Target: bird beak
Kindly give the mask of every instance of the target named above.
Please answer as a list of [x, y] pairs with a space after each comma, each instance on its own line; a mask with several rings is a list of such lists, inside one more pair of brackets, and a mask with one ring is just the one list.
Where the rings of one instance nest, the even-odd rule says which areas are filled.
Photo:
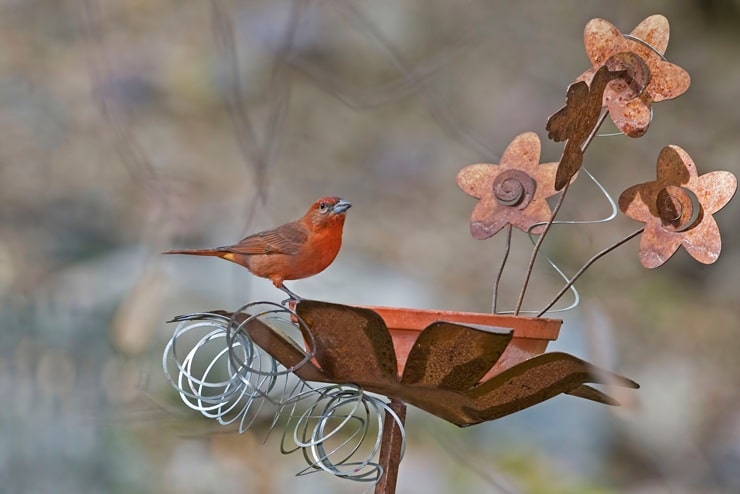
[[332, 209], [333, 214], [339, 214], [343, 213], [349, 209], [352, 206], [350, 202], [346, 201], [347, 200], [340, 199], [334, 206]]

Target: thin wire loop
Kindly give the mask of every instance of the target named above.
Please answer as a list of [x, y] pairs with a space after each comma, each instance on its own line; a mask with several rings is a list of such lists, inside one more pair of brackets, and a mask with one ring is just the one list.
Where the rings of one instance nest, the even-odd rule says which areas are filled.
[[[376, 460], [381, 446], [383, 425], [387, 413], [399, 425], [402, 436], [402, 456], [405, 449], [405, 432], [402, 421], [383, 399], [365, 393], [360, 386], [335, 384], [316, 388], [291, 373], [314, 357], [311, 349], [298, 365], [286, 369], [254, 342], [246, 329], [252, 322], [278, 319], [300, 329], [308, 348], [314, 348], [315, 341], [308, 326], [293, 310], [270, 302], [244, 304], [231, 317], [215, 313], [198, 313], [181, 316], [175, 319], [179, 323], [163, 352], [162, 362], [165, 375], [186, 406], [224, 425], [237, 424], [240, 434], [249, 430], [257, 418], [272, 410], [273, 416], [268, 434], [286, 417], [280, 447], [281, 453], [302, 452], [308, 466], [296, 475], [323, 472], [351, 481], [378, 483], [384, 470]], [[256, 312], [237, 323], [237, 314], [248, 314], [251, 309]]]
[[637, 42], [648, 48], [659, 56], [663, 61], [667, 61], [667, 58], [662, 53], [649, 43], [642, 39], [637, 37], [630, 34], [623, 34], [622, 36], [627, 39]]
[[[595, 178], [596, 177], [583, 166], [578, 172], [584, 174], [593, 182], [609, 204], [610, 210], [608, 215], [602, 218], [591, 220], [554, 220], [551, 225], [582, 225], [606, 223], [613, 220], [618, 214], [618, 207], [616, 202], [601, 183]], [[579, 305], [580, 301], [580, 295], [578, 291], [571, 282], [567, 288], [572, 294], [573, 298], [573, 302], [566, 307], [548, 311], [553, 313], [565, 312], [573, 309]], [[543, 255], [544, 259], [567, 285], [571, 280], [563, 271], [549, 256]], [[536, 242], [536, 235], [532, 233], [538, 227], [546, 224], [546, 222], [539, 222], [532, 225], [527, 232], [530, 240], [534, 245]], [[519, 314], [533, 314], [540, 318], [547, 311], [537, 310], [520, 310]], [[499, 312], [502, 314], [514, 314], [513, 310]]]

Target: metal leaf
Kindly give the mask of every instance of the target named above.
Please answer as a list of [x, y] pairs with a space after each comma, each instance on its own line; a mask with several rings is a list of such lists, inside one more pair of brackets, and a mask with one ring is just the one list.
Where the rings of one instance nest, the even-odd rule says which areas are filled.
[[558, 167], [554, 186], [556, 190], [561, 190], [574, 176], [581, 167], [583, 159], [582, 145], [591, 135], [598, 123], [602, 107], [603, 94], [609, 82], [626, 75], [628, 71], [622, 70], [611, 71], [607, 65], [603, 65], [596, 71], [589, 85], [584, 80], [571, 84], [567, 90], [566, 105], [549, 118], [546, 126], [549, 138], [557, 142], [568, 140]]
[[[639, 387], [634, 381], [601, 369], [571, 355], [560, 353], [542, 354], [510, 367], [484, 382], [476, 385], [500, 357], [512, 337], [511, 330], [489, 330], [446, 322], [433, 322], [421, 332], [408, 358], [403, 380], [399, 382], [391, 337], [382, 318], [375, 312], [368, 309], [303, 299], [296, 305], [297, 313], [308, 326], [303, 332], [310, 332], [315, 342], [315, 359], [321, 368], [316, 367], [301, 348], [258, 319], [252, 320], [244, 327], [254, 341], [283, 365], [290, 368], [302, 364], [293, 373], [305, 380], [342, 384], [357, 384], [369, 392], [381, 394], [408, 403], [459, 426], [467, 426], [509, 415], [563, 393], [615, 406], [617, 401], [586, 383], [607, 383], [635, 388]], [[233, 315], [222, 310], [176, 319], [220, 316], [242, 323], [250, 316], [246, 312]]]
[[511, 340], [514, 330], [493, 329], [479, 330], [449, 322], [436, 322], [424, 329], [417, 339], [409, 354], [401, 383], [437, 387], [461, 391], [465, 391], [477, 383], [491, 368], [499, 358]]
[[316, 344], [315, 358], [322, 370], [336, 382], [352, 382], [358, 384], [373, 382], [377, 383], [398, 381], [397, 363], [392, 339], [382, 318], [372, 310], [344, 305], [310, 300], [302, 300], [296, 304], [297, 315], [309, 326]]
[[563, 393], [573, 392], [579, 396], [588, 395], [590, 400], [595, 395], [586, 392], [581, 386], [587, 383], [603, 383], [607, 382], [633, 388], [639, 388], [638, 384], [631, 380], [604, 370], [571, 355], [557, 352], [543, 354], [532, 358], [493, 377], [467, 393], [473, 403], [474, 410], [481, 420], [492, 420], [524, 409]]

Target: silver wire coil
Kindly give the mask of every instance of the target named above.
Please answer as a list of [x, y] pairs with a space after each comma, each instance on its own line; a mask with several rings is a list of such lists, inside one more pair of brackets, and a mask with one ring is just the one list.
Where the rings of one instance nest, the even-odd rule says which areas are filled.
[[[256, 317], [267, 324], [276, 318], [282, 323], [289, 322], [291, 316], [298, 317], [291, 309], [272, 303], [253, 303], [240, 308], [238, 312], [247, 311], [264, 305], [270, 306], [241, 323], [222, 315], [210, 313], [197, 313], [178, 317], [179, 324], [164, 349], [162, 362], [164, 373], [186, 406], [224, 425], [238, 424], [239, 433], [247, 432], [261, 414], [273, 412], [270, 431], [276, 427], [281, 417], [288, 417], [283, 429], [280, 450], [284, 454], [300, 451], [309, 465], [296, 475], [320, 472], [355, 481], [376, 483], [382, 475], [382, 468], [375, 460], [381, 447], [383, 424], [387, 413], [400, 427], [405, 446], [405, 432], [402, 421], [383, 399], [366, 394], [359, 386], [348, 384], [333, 384], [317, 387], [299, 379], [270, 355], [252, 341], [244, 327]], [[300, 365], [313, 357], [310, 351]], [[310, 332], [304, 326], [304, 331], [311, 341]]]

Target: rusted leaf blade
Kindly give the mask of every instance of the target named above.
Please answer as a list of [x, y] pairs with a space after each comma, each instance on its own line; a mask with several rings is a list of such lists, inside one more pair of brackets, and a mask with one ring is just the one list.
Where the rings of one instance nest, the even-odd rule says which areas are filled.
[[308, 325], [316, 344], [315, 358], [324, 373], [337, 382], [352, 382], [359, 384], [370, 382], [398, 382], [398, 369], [392, 339], [381, 317], [371, 310], [343, 305], [302, 299], [296, 306], [297, 315]]
[[[562, 392], [606, 404], [617, 404], [612, 398], [585, 384], [604, 382], [631, 387], [639, 387], [633, 381], [597, 368], [573, 356], [557, 353], [540, 355], [513, 366], [481, 384], [476, 384], [495, 363], [511, 341], [512, 330], [487, 330], [446, 322], [434, 322], [423, 331], [408, 358], [402, 383], [399, 381], [390, 333], [381, 317], [373, 310], [302, 299], [296, 306], [297, 314], [309, 326], [303, 330], [312, 334], [316, 344], [315, 358], [320, 368], [306, 358], [306, 353], [294, 343], [260, 320], [254, 319], [244, 328], [256, 343], [287, 368], [297, 367], [294, 373], [304, 380], [330, 383], [359, 385], [369, 392], [382, 394], [400, 402], [408, 403], [459, 426], [466, 426], [501, 417], [539, 403]], [[228, 321], [232, 319], [239, 324], [250, 318], [246, 313], [233, 314], [223, 311], [214, 311], [210, 313], [177, 317], [175, 321], [213, 317]]]
[[421, 332], [410, 352], [401, 383], [438, 387], [461, 391], [467, 390], [478, 382], [491, 368], [499, 358], [511, 340], [513, 330], [484, 331], [448, 322], [435, 322]]
[[608, 383], [634, 388], [640, 387], [634, 381], [601, 369], [571, 355], [563, 353], [547, 353], [532, 358], [494, 377], [467, 393], [468, 397], [472, 400], [474, 409], [482, 420], [490, 420], [502, 417], [529, 407], [563, 393], [574, 392], [579, 396], [585, 393], [581, 386], [587, 383]]
[[594, 131], [598, 124], [603, 106], [602, 102], [605, 89], [610, 82], [622, 77], [626, 77], [628, 72], [624, 69], [610, 70], [607, 65], [603, 65], [596, 72], [591, 80], [590, 85], [583, 81], [573, 83], [568, 88], [565, 106], [549, 118], [546, 127], [548, 131], [548, 137], [556, 142], [567, 141], [558, 167], [554, 186], [556, 190], [560, 190], [571, 181], [582, 165], [584, 151], [582, 147]]
[[619, 406], [620, 404], [617, 400], [609, 396], [603, 392], [585, 384], [565, 393], [567, 394], [611, 406]]

